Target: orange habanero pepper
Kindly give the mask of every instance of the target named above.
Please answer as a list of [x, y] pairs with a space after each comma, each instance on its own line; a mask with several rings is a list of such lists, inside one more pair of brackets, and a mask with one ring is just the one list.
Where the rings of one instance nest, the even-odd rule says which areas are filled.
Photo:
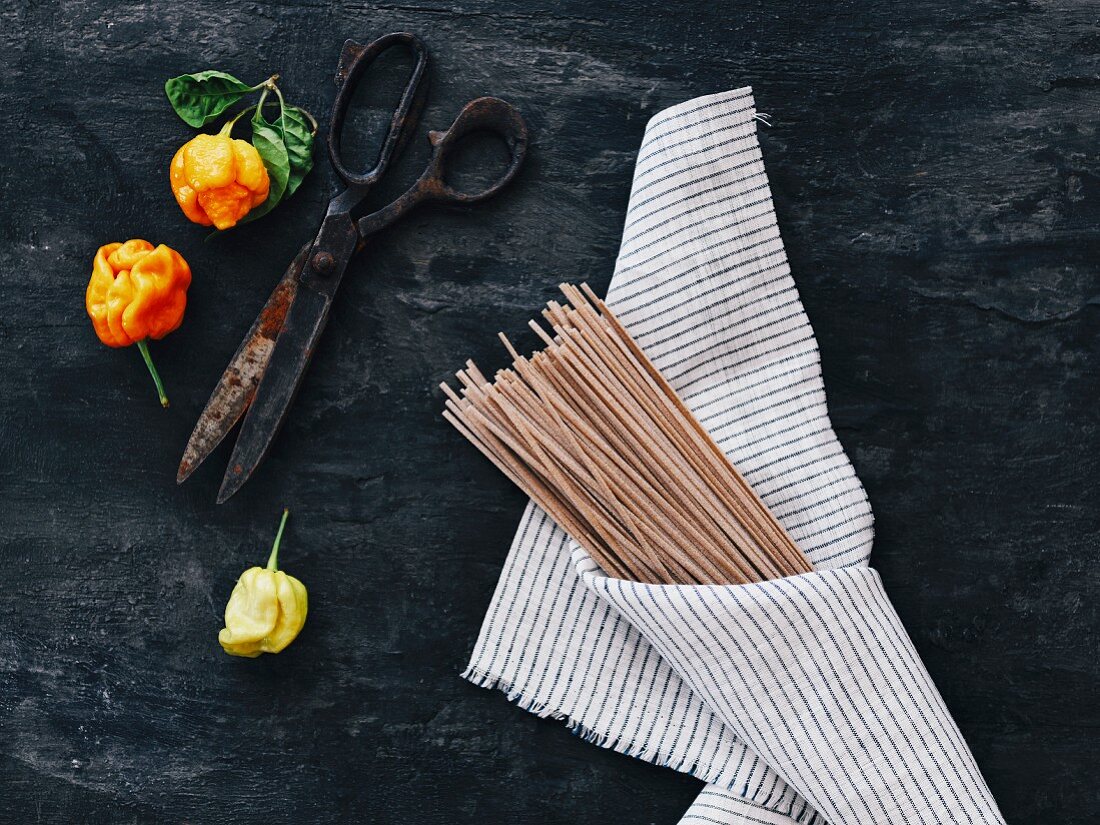
[[122, 347], [136, 343], [154, 380], [162, 406], [167, 407], [168, 401], [160, 378], [150, 356], [147, 344], [147, 338], [159, 339], [178, 328], [182, 320], [186, 305], [186, 293], [191, 281], [191, 271], [185, 260], [175, 251], [164, 245], [155, 247], [145, 240], [133, 239], [123, 243], [110, 243], [99, 248], [94, 259], [91, 277], [86, 292], [86, 309], [99, 339], [109, 347]]
[[246, 141], [230, 138], [229, 131], [235, 121], [230, 121], [218, 135], [200, 134], [183, 145], [174, 156], [170, 166], [170, 182], [173, 194], [187, 218], [200, 225], [213, 225], [220, 230], [232, 227], [253, 209], [268, 200], [270, 182], [268, 172], [256, 148]]

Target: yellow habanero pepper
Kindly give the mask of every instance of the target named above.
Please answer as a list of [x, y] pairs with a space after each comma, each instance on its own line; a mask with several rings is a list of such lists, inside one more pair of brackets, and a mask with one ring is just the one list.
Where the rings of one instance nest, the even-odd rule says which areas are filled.
[[186, 261], [175, 251], [164, 245], [155, 247], [145, 240], [132, 239], [122, 243], [110, 243], [99, 248], [94, 259], [92, 273], [86, 292], [86, 309], [98, 338], [109, 347], [123, 347], [136, 343], [154, 380], [162, 406], [168, 408], [168, 401], [159, 375], [152, 361], [147, 344], [147, 338], [159, 339], [178, 328], [182, 321], [186, 305], [186, 293], [191, 281], [191, 271]]
[[285, 509], [266, 568], [251, 567], [242, 574], [232, 592], [225, 611], [225, 626], [219, 633], [219, 642], [227, 654], [245, 657], [257, 657], [262, 653], [279, 653], [297, 637], [305, 622], [308, 607], [307, 590], [300, 581], [277, 568], [279, 547], [289, 513]]
[[183, 145], [174, 155], [170, 168], [170, 184], [175, 197], [187, 218], [200, 225], [213, 225], [220, 230], [232, 227], [252, 209], [267, 200], [270, 186], [269, 176], [257, 149], [247, 141], [231, 138], [229, 133], [235, 121], [230, 121], [217, 135], [200, 134]]

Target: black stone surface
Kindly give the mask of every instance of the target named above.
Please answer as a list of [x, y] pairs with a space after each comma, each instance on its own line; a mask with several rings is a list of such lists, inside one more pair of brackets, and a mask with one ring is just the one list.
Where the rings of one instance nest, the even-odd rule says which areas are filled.
[[[612, 269], [637, 146], [648, 116], [687, 97], [750, 84], [776, 124], [760, 137], [794, 274], [820, 342], [833, 421], [867, 488], [878, 520], [874, 562], [1011, 823], [1091, 823], [1100, 803], [1097, 737], [1098, 352], [1100, 31], [1094, 2], [783, 2], [693, 3], [470, 0], [408, 4], [348, 2], [204, 3], [11, 0], [0, 12], [3, 118], [0, 350], [0, 821], [13, 822], [675, 823], [700, 786], [694, 779], [597, 748], [459, 679], [524, 500], [440, 420], [436, 385], [467, 357], [499, 364], [496, 330], [518, 331], [564, 277], [606, 286]], [[444, 126], [469, 97], [495, 93], [521, 106], [534, 134], [528, 166], [508, 193], [471, 211], [424, 210], [380, 240], [353, 267], [289, 423], [257, 477], [225, 507], [213, 505], [226, 449], [182, 488], [173, 481], [179, 454], [210, 389], [283, 267], [315, 227], [333, 182], [324, 156], [298, 195], [258, 223], [214, 240], [184, 221], [167, 188], [168, 159], [192, 132], [172, 114], [160, 90], [166, 77], [215, 66], [255, 82], [278, 70], [291, 98], [324, 115], [333, 97], [332, 73], [344, 37], [367, 39], [397, 28], [421, 33], [434, 55], [433, 91], [424, 126]], [[152, 348], [174, 404], [162, 412], [136, 350], [108, 350], [95, 339], [81, 301], [96, 246], [132, 236], [170, 244], [188, 257], [195, 274], [185, 326]], [[282, 561], [310, 587], [311, 615], [300, 640], [277, 658], [231, 660], [215, 642], [234, 577], [264, 558], [282, 506], [293, 509]], [[419, 140], [404, 171], [427, 155]]]

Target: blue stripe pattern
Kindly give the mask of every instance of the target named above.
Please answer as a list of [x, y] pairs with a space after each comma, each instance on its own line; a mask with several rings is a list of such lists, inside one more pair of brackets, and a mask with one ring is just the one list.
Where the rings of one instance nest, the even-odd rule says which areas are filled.
[[[757, 139], [751, 88], [691, 100], [657, 114], [649, 123], [638, 158], [620, 253], [607, 301], [820, 571], [865, 566], [873, 538], [872, 516], [864, 491], [829, 422], [816, 342], [789, 272]], [[538, 508], [530, 504], [522, 519], [464, 677], [482, 686], [499, 688], [528, 711], [563, 720], [577, 733], [598, 745], [698, 776], [710, 784], [685, 816], [684, 823], [752, 823], [820, 825], [824, 820], [792, 785], [788, 755], [826, 753], [821, 733], [771, 727], [780, 717], [733, 714], [741, 690], [715, 662], [708, 662], [714, 682], [702, 670], [680, 669], [695, 659], [687, 647], [678, 652], [660, 632], [662, 620], [690, 607], [658, 598], [645, 616], [624, 613], [592, 571], [581, 578], [568, 537]], [[875, 779], [860, 788], [855, 810], [896, 802], [883, 792], [874, 766], [866, 766]], [[877, 699], [874, 685], [864, 677], [831, 686], [837, 697]], [[863, 722], [881, 731], [885, 722], [867, 710]], [[941, 742], [939, 729], [922, 728], [920, 733]], [[770, 743], [770, 751], [749, 747], [745, 741]], [[835, 697], [826, 690], [804, 700]], [[877, 705], [879, 717], [894, 706]], [[759, 754], [778, 760], [773, 769]], [[898, 806], [911, 802], [901, 790]]]
[[730, 729], [834, 825], [888, 825], [892, 823], [1004, 823], [968, 749], [883, 590], [879, 574], [863, 565], [741, 586], [654, 586], [608, 578], [580, 547], [573, 546], [574, 561], [584, 583], [636, 627]]

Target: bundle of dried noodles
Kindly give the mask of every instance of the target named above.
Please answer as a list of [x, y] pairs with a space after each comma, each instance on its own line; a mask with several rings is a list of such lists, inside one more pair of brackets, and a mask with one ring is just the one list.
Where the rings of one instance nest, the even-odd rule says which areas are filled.
[[739, 584], [810, 572], [811, 564], [607, 306], [586, 286], [561, 285], [569, 305], [550, 302], [543, 314], [554, 335], [531, 320], [531, 326], [547, 346], [526, 359], [500, 334], [514, 362], [489, 381], [471, 360], [457, 374], [462, 392], [442, 384], [448, 398], [443, 416], [517, 484], [611, 575], [648, 583]]

